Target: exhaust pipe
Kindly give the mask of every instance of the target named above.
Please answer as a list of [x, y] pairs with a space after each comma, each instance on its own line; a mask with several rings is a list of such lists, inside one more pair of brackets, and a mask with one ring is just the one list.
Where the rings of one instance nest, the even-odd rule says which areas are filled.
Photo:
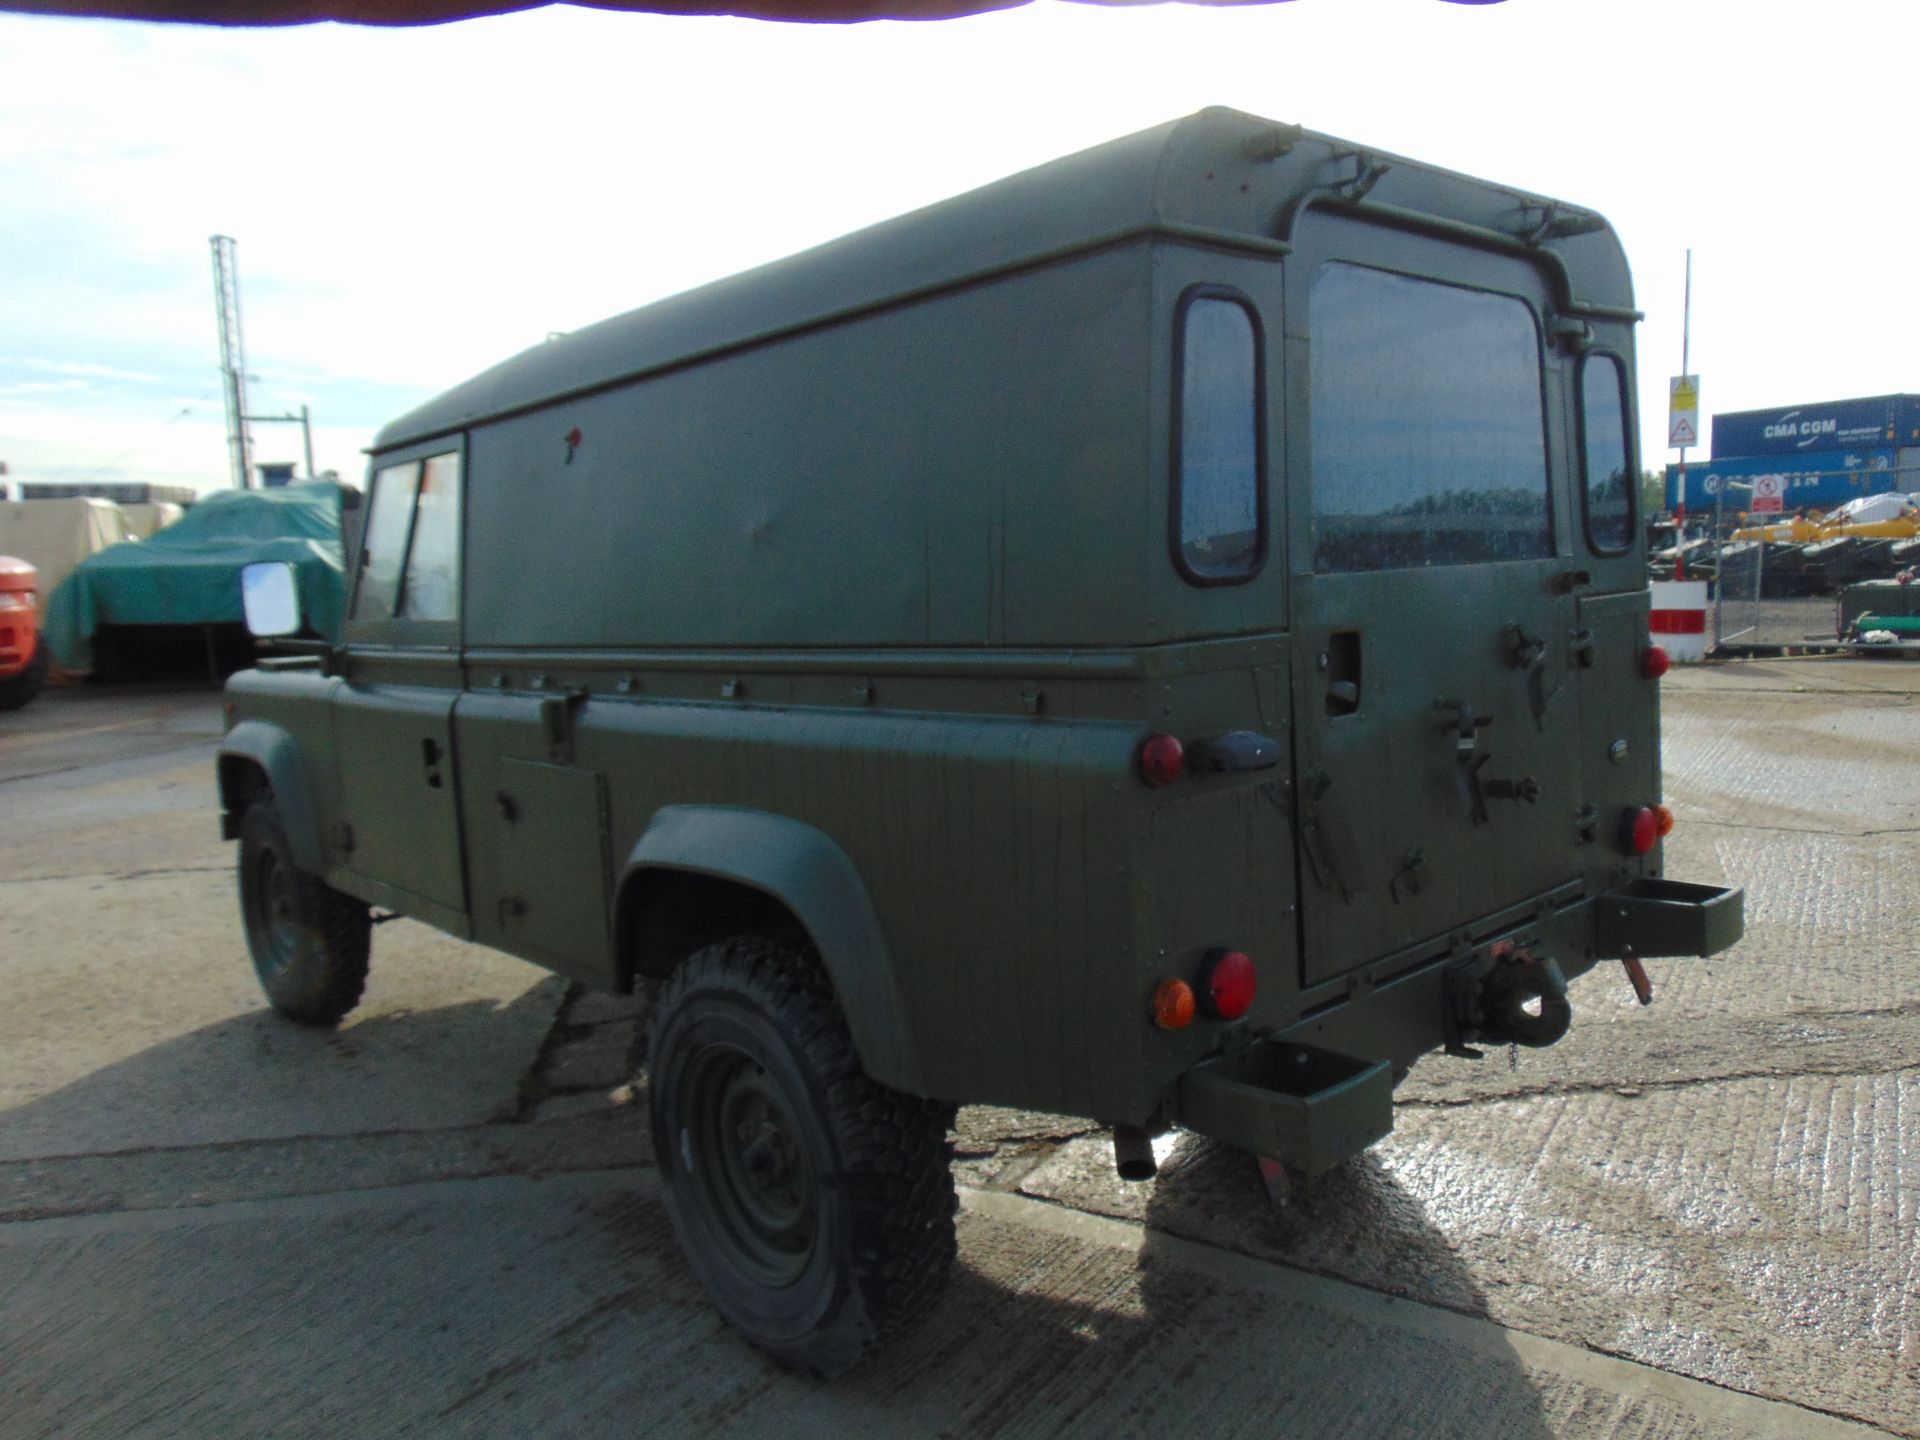
[[1144, 1128], [1133, 1125], [1116, 1124], [1113, 1128], [1113, 1140], [1116, 1169], [1120, 1179], [1127, 1181], [1139, 1182], [1153, 1179], [1157, 1173], [1157, 1162], [1153, 1153], [1150, 1137]]

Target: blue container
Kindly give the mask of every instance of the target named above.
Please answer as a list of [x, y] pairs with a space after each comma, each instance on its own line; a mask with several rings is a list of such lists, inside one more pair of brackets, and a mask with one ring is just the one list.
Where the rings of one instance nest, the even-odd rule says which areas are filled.
[[1896, 396], [1894, 421], [1898, 436], [1898, 443], [1903, 446], [1920, 446], [1920, 396], [1910, 395]]
[[[1905, 488], [1895, 470], [1897, 452], [1886, 448], [1786, 455], [1762, 455], [1688, 462], [1685, 501], [1690, 514], [1704, 515], [1713, 509], [1716, 490], [1724, 482], [1729, 482], [1724, 505], [1727, 514], [1753, 510], [1752, 486], [1761, 475], [1785, 477], [1784, 514], [1790, 514], [1802, 508], [1825, 510], [1863, 496]], [[1666, 500], [1669, 511], [1677, 506], [1680, 465], [1668, 465], [1666, 473]]]
[[1712, 422], [1711, 453], [1715, 460], [1741, 456], [1781, 455], [1916, 443], [1907, 432], [1920, 436], [1920, 396], [1894, 395], [1714, 415]]

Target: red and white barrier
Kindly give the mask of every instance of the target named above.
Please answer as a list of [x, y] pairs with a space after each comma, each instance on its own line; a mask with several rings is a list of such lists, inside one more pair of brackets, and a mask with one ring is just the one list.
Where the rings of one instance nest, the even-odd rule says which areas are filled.
[[1666, 649], [1671, 659], [1679, 664], [1705, 660], [1707, 644], [1707, 581], [1655, 581], [1650, 584], [1652, 599], [1650, 627], [1652, 641]]

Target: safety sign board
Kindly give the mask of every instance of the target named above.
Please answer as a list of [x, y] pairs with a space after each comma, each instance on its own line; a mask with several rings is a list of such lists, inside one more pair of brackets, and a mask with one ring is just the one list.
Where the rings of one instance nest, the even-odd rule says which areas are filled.
[[1669, 432], [1669, 447], [1688, 448], [1698, 445], [1700, 432], [1698, 411], [1699, 393], [1699, 377], [1695, 375], [1680, 375], [1670, 379]]

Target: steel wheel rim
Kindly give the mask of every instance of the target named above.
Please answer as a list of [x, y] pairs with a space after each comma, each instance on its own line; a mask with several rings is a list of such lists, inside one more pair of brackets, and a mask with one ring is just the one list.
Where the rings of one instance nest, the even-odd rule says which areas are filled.
[[270, 847], [263, 846], [254, 858], [251, 876], [251, 911], [262, 971], [269, 975], [277, 975], [293, 961], [305, 935], [298, 917], [292, 876]]
[[681, 1111], [682, 1156], [717, 1239], [734, 1267], [758, 1284], [775, 1289], [796, 1283], [810, 1266], [818, 1231], [818, 1181], [803, 1141], [804, 1132], [781, 1085], [756, 1058], [735, 1046], [713, 1045], [696, 1057], [686, 1070]]

